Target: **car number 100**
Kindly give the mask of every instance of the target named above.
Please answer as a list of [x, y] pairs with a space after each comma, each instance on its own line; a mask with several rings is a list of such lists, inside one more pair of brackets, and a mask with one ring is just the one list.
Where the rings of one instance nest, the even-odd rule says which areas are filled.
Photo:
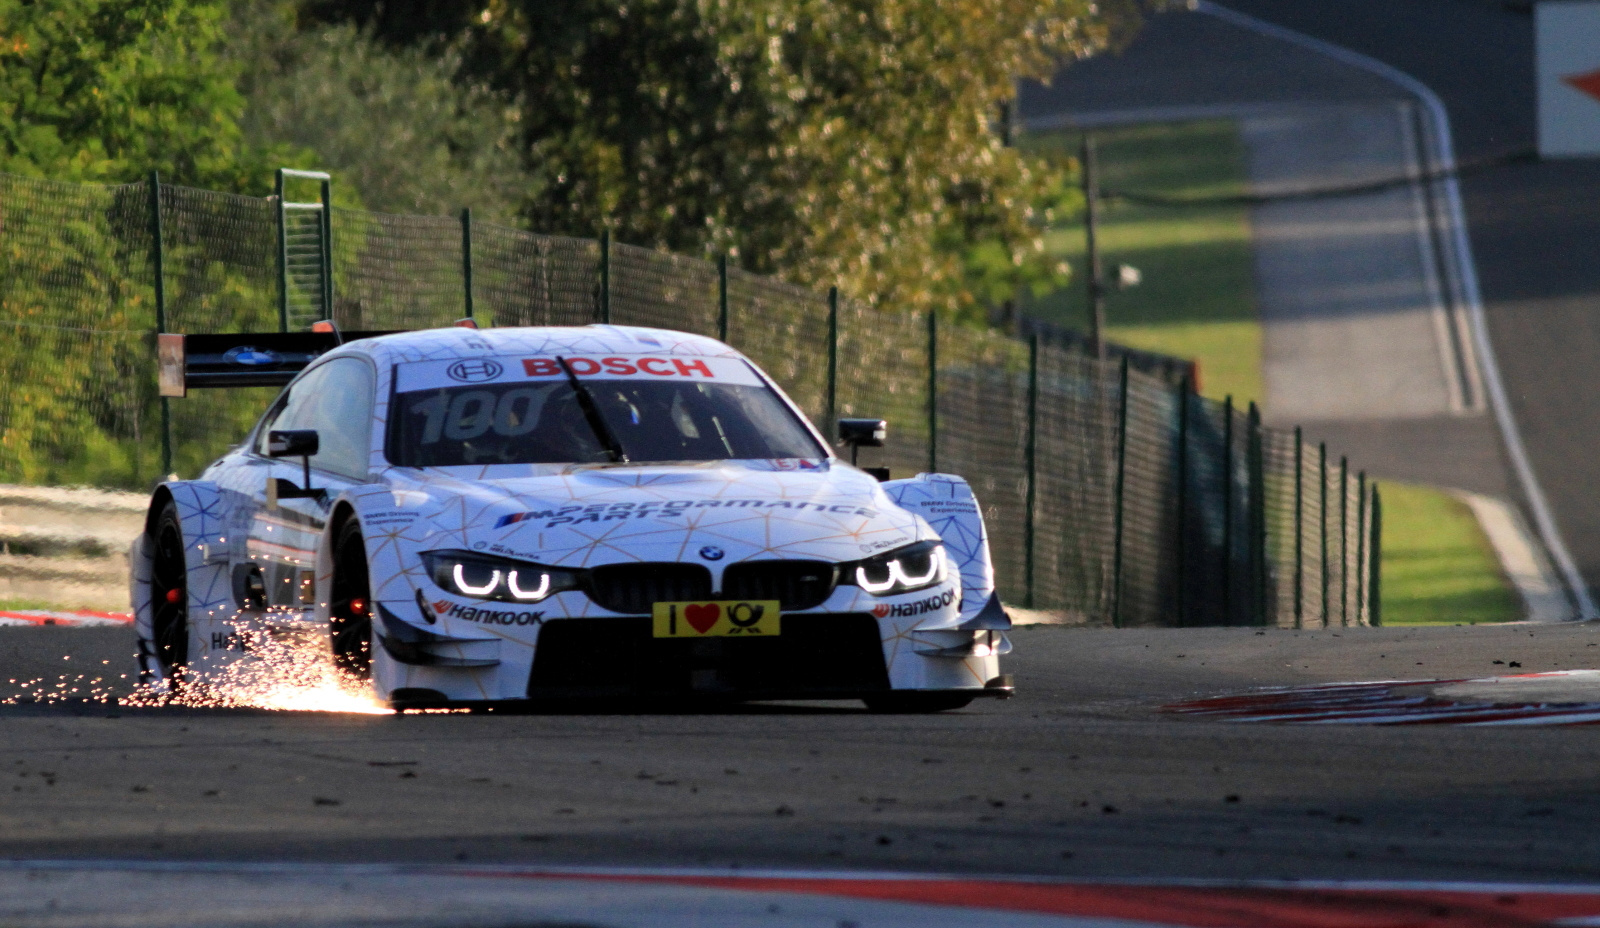
[[653, 636], [658, 638], [739, 637], [774, 637], [780, 634], [781, 605], [779, 601], [708, 601], [704, 602], [656, 602], [652, 607]]

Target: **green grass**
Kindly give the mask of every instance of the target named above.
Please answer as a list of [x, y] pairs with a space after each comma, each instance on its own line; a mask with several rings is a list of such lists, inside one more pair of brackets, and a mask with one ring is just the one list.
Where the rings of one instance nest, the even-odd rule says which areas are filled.
[[[1144, 281], [1136, 287], [1107, 295], [1107, 337], [1122, 344], [1199, 360], [1203, 394], [1219, 399], [1231, 394], [1240, 405], [1261, 400], [1261, 330], [1254, 299], [1250, 225], [1247, 208], [1237, 205], [1149, 206], [1113, 199], [1102, 205], [1099, 241], [1103, 265], [1130, 264], [1141, 270]], [[1121, 128], [1096, 134], [1101, 190], [1197, 197], [1243, 193], [1247, 188], [1243, 146], [1232, 121], [1206, 122]], [[1045, 247], [1073, 267], [1076, 277], [1070, 287], [1028, 301], [1024, 311], [1053, 322], [1086, 331], [1088, 307], [1081, 271], [1086, 267], [1082, 221], [1050, 231]], [[1032, 135], [1019, 144], [1029, 150], [1076, 157], [1081, 137], [1071, 132]]]
[[[1154, 206], [1113, 199], [1103, 205], [1100, 235], [1103, 266], [1128, 263], [1142, 270], [1142, 285], [1107, 295], [1108, 338], [1124, 344], [1200, 361], [1203, 394], [1216, 399], [1231, 394], [1239, 405], [1262, 400], [1262, 330], [1256, 306], [1249, 209], [1227, 204]], [[1496, 622], [1521, 618], [1521, 610], [1474, 516], [1464, 504], [1436, 488], [1384, 483], [1383, 621], [1386, 625]], [[1209, 121], [1096, 131], [1101, 189], [1189, 198], [1232, 195], [1248, 192], [1244, 146], [1232, 121]], [[1049, 232], [1046, 245], [1079, 275], [1070, 288], [1030, 300], [1023, 308], [1031, 314], [1078, 329], [1087, 329], [1087, 300], [1080, 273], [1085, 266], [1082, 218]], [[1026, 150], [1075, 159], [1082, 137], [1063, 132], [1030, 135], [1018, 143]]]
[[63, 611], [82, 607], [75, 606], [65, 606], [60, 602], [29, 599], [12, 599], [0, 598], [0, 611]]
[[1520, 602], [1509, 586], [1475, 517], [1464, 503], [1432, 487], [1387, 483], [1381, 486], [1383, 508], [1382, 619], [1384, 625], [1438, 625], [1471, 624], [1515, 620], [1523, 617]]

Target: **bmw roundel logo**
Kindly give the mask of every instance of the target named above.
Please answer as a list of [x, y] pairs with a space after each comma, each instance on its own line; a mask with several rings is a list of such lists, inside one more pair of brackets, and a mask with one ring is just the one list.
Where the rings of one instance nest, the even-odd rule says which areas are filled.
[[479, 359], [458, 361], [447, 368], [447, 374], [451, 379], [461, 382], [473, 383], [493, 380], [500, 376], [503, 371], [503, 366], [493, 360]]
[[258, 366], [275, 365], [281, 362], [280, 356], [272, 351], [249, 346], [238, 346], [227, 351], [224, 355], [224, 360], [228, 363], [249, 366]]
[[720, 548], [715, 546], [704, 546], [699, 551], [699, 555], [703, 558], [710, 561], [717, 561], [722, 559], [725, 555], [724, 551]]

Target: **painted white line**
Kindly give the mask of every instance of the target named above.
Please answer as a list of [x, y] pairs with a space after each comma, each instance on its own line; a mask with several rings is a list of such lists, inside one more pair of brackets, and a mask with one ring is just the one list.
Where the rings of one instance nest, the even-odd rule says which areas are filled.
[[115, 859], [12, 859], [0, 859], [0, 872], [51, 871], [97, 871], [155, 873], [239, 873], [266, 876], [303, 874], [328, 876], [336, 880], [350, 876], [403, 876], [428, 874], [450, 876], [505, 876], [638, 877], [819, 880], [849, 882], [897, 881], [906, 883], [956, 881], [1074, 886], [1097, 886], [1280, 889], [1494, 893], [1519, 892], [1558, 895], [1600, 895], [1600, 883], [1495, 882], [1491, 881], [1252, 878], [1069, 877], [1019, 873], [983, 873], [944, 871], [840, 870], [815, 868], [758, 868], [535, 864], [438, 864], [402, 863], [254, 862]]
[[1421, 163], [1418, 157], [1421, 147], [1415, 131], [1414, 104], [1405, 101], [1397, 106], [1405, 173], [1412, 183], [1408, 186], [1417, 234], [1418, 260], [1423, 271], [1424, 285], [1430, 304], [1435, 338], [1445, 379], [1451, 413], [1459, 414], [1481, 411], [1473, 396], [1468, 396], [1465, 385], [1469, 380], [1464, 359], [1457, 350], [1443, 284], [1443, 258], [1433, 241], [1434, 218], [1430, 213], [1423, 185], [1428, 166]]
[[1448, 113], [1438, 96], [1424, 84], [1392, 66], [1359, 53], [1204, 0], [1195, 0], [1194, 10], [1274, 38], [1297, 44], [1395, 83], [1419, 99], [1428, 114], [1434, 158], [1443, 177], [1439, 184], [1458, 276], [1483, 382], [1514, 469], [1533, 515], [1541, 540], [1562, 574], [1576, 608], [1575, 620], [1600, 619], [1600, 613], [1561, 536], [1548, 502], [1534, 472], [1512, 411], [1489, 335], [1466, 226], [1459, 185], [1453, 173], [1456, 168]]

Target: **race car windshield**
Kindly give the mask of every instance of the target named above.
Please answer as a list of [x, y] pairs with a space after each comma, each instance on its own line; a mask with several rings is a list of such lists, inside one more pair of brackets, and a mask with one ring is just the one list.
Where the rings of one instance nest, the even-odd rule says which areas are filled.
[[[605, 443], [585, 415], [580, 398], [568, 382], [553, 380], [535, 383], [519, 382], [442, 387], [398, 393], [391, 408], [386, 453], [392, 464], [409, 467], [554, 463], [601, 463], [613, 460]], [[766, 387], [676, 380], [583, 379], [583, 384], [629, 462], [700, 461], [735, 459], [819, 458], [827, 455], [779, 397]]]

